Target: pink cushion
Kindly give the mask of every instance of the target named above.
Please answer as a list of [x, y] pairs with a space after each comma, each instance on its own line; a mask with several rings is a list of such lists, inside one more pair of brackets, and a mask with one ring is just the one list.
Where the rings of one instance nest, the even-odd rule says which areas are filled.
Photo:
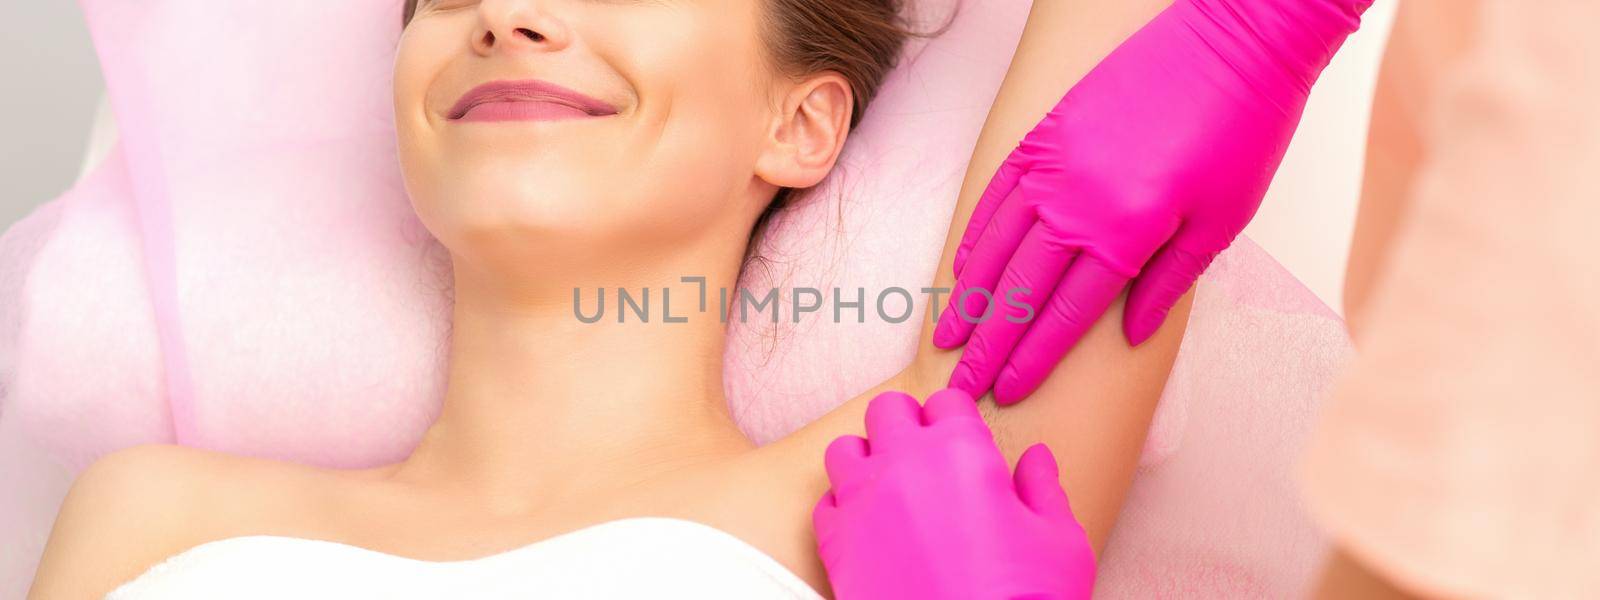
[[[0, 236], [0, 478], [19, 473], [39, 483], [0, 494], [0, 526], [23, 542], [0, 565], [0, 596], [22, 595], [69, 476], [106, 452], [144, 442], [168, 442], [330, 466], [368, 466], [405, 457], [436, 413], [442, 385], [448, 285], [442, 250], [417, 223], [400, 185], [390, 111], [390, 67], [400, 19], [398, 0], [250, 3], [207, 0], [83, 0], [122, 137], [114, 153], [79, 185]], [[1223, 257], [1203, 288], [1189, 336], [1150, 439], [1143, 473], [1106, 559], [1104, 590], [1119, 595], [1198, 590], [1221, 595], [1287, 595], [1314, 563], [1321, 546], [1290, 493], [1286, 468], [1321, 385], [1345, 347], [1336, 318], [1247, 241]], [[925, 285], [932, 277], [965, 165], [1029, 8], [1023, 1], [965, 0], [961, 19], [893, 74], [830, 180], [777, 221], [764, 251], [773, 268], [749, 272], [746, 286], [795, 285], [870, 291]], [[833, 324], [828, 309], [799, 324], [759, 322], [733, 326], [725, 360], [729, 400], [739, 425], [760, 442], [779, 438], [900, 369], [915, 348], [918, 321]], [[936, 19], [953, 0], [927, 0], [921, 14]], [[1227, 519], [1240, 504], [1256, 508], [1247, 524]]]

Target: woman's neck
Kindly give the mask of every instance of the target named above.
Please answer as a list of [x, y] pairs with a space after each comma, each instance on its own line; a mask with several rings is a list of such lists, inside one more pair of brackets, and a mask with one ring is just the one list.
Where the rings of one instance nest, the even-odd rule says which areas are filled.
[[[735, 428], [725, 403], [721, 368], [725, 329], [715, 311], [696, 313], [701, 284], [680, 282], [680, 276], [630, 276], [605, 291], [606, 316], [588, 324], [574, 312], [574, 286], [543, 283], [535, 288], [509, 289], [489, 273], [465, 270], [458, 260], [446, 394], [440, 415], [413, 454], [393, 473], [396, 479], [445, 485], [498, 513], [523, 514], [564, 502], [582, 500], [665, 473], [738, 454], [754, 446]], [[618, 288], [637, 296], [650, 288], [650, 321], [642, 323], [631, 310], [619, 324]], [[687, 316], [687, 322], [666, 322], [661, 311], [663, 290], [671, 288], [673, 317]], [[593, 317], [599, 293], [588, 287], [581, 305], [585, 317]]]

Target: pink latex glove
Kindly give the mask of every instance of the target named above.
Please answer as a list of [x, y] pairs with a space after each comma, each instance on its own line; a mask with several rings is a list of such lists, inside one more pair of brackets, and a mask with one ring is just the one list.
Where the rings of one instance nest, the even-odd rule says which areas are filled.
[[908, 394], [887, 391], [872, 400], [866, 414], [867, 439], [851, 435], [836, 439], [826, 451], [826, 469], [832, 486], [815, 507], [813, 517], [819, 549], [836, 597], [842, 600], [943, 599], [1089, 599], [1095, 575], [1094, 553], [1060, 486], [1055, 458], [1043, 444], [1033, 446], [1021, 456], [1013, 478], [971, 396], [955, 388], [934, 393], [922, 407]]
[[979, 397], [993, 386], [997, 402], [1008, 405], [1030, 395], [1132, 280], [1124, 321], [1125, 334], [1135, 346], [1153, 335], [1175, 303], [1253, 218], [1302, 115], [1311, 87], [1348, 35], [1356, 31], [1371, 0], [1178, 0], [1120, 46], [1078, 83], [1005, 160], [978, 203], [953, 263], [958, 281], [949, 305], [937, 327], [933, 343], [942, 348], [968, 345], [949, 383]]

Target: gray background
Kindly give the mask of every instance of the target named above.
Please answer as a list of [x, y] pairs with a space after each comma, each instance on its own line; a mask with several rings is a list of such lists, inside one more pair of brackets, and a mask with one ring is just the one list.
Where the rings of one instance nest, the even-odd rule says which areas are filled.
[[93, 118], [104, 88], [98, 66], [77, 2], [65, 0], [21, 1], [0, 1], [0, 73], [6, 78], [5, 90], [0, 93], [0, 230], [6, 229], [37, 206], [61, 194], [73, 183], [82, 164]]

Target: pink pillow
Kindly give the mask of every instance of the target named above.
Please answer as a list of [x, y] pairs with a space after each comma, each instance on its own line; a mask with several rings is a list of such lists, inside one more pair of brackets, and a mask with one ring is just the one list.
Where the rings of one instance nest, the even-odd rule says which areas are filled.
[[[79, 185], [0, 237], [0, 473], [32, 482], [0, 494], [0, 526], [15, 543], [0, 565], [0, 596], [22, 596], [69, 476], [106, 452], [140, 443], [168, 442], [330, 466], [368, 466], [405, 457], [434, 417], [441, 393], [449, 285], [442, 250], [418, 224], [400, 185], [390, 107], [390, 68], [400, 20], [398, 0], [257, 3], [204, 0], [82, 0], [122, 136], [115, 151]], [[1104, 590], [1116, 595], [1197, 589], [1227, 595], [1285, 595], [1322, 547], [1287, 490], [1287, 456], [1262, 461], [1260, 452], [1290, 452], [1344, 343], [1334, 318], [1269, 258], [1245, 241], [1207, 279], [1184, 350], [1151, 436], [1146, 465], [1106, 560]], [[922, 286], [932, 278], [965, 165], [1029, 9], [1025, 1], [965, 0], [960, 19], [895, 71], [829, 181], [777, 220], [762, 252], [774, 267], [749, 273], [746, 286], [794, 285], [865, 290]], [[834, 324], [828, 309], [799, 324], [756, 322], [733, 326], [725, 359], [727, 392], [739, 425], [760, 442], [777, 439], [901, 368], [917, 343], [917, 320]], [[1235, 524], [1214, 506], [1255, 506], [1258, 522]], [[955, 0], [926, 0], [918, 14], [937, 20]]]
[[[401, 15], [393, 0], [348, 0], [336, 3], [227, 3], [175, 0], [136, 3], [84, 0], [120, 132], [119, 155], [98, 168], [92, 179], [120, 168], [126, 184], [113, 189], [118, 202], [131, 204], [142, 278], [153, 314], [144, 318], [155, 334], [157, 386], [144, 413], [165, 415], [161, 439], [214, 449], [330, 465], [357, 466], [403, 456], [431, 418], [441, 380], [439, 345], [447, 315], [441, 275], [422, 259], [437, 248], [413, 216], [399, 182], [390, 109], [389, 73]], [[42, 373], [72, 373], [79, 364], [72, 353], [24, 354], [16, 389], [18, 404], [48, 399], [49, 405], [27, 413], [42, 420], [29, 430], [72, 435], [78, 414], [92, 414], [109, 394], [28, 394], [33, 385], [60, 386]], [[78, 467], [127, 440], [52, 440], [68, 464]], [[30, 321], [47, 327], [43, 314]]]

